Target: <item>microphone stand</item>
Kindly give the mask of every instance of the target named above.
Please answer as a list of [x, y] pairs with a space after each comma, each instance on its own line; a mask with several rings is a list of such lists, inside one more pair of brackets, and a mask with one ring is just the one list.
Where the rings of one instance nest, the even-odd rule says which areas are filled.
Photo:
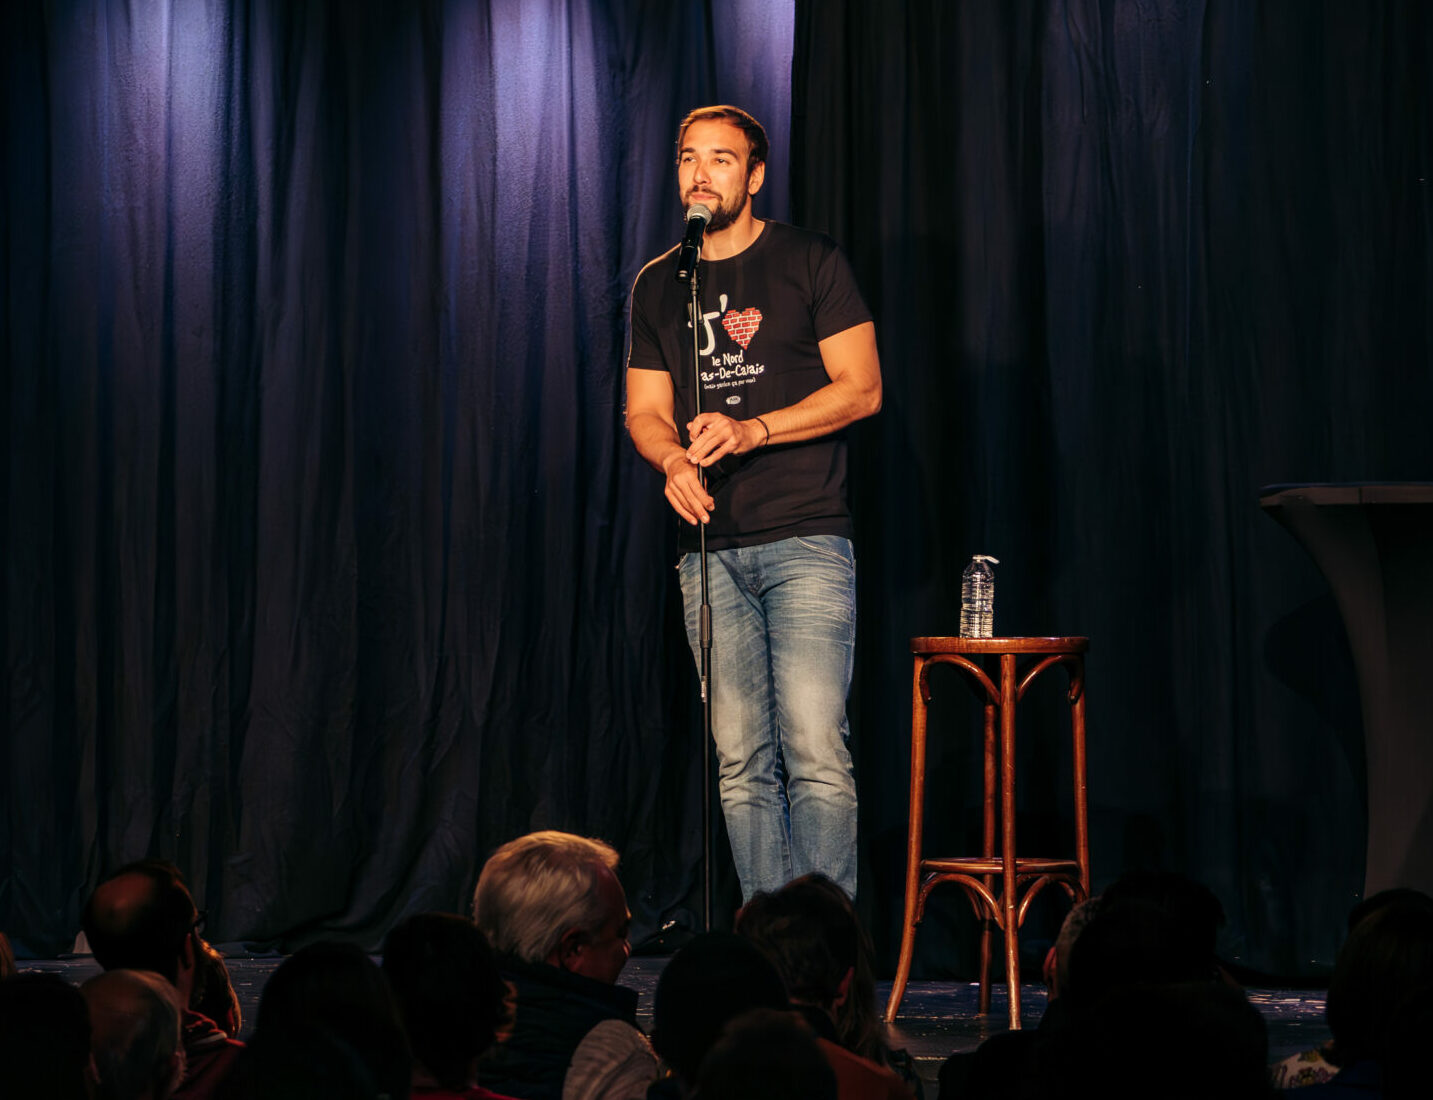
[[[713, 850], [711, 793], [712, 789], [712, 703], [711, 680], [712, 620], [709, 593], [706, 523], [699, 523], [700, 604], [699, 613], [699, 668], [702, 709], [702, 918], [704, 931], [712, 930], [712, 876]], [[699, 250], [692, 264], [690, 278], [694, 416], [702, 413], [702, 394], [700, 372], [700, 340], [699, 325], [702, 318], [700, 297]], [[699, 483], [705, 490], [706, 482], [705, 471], [698, 466]]]

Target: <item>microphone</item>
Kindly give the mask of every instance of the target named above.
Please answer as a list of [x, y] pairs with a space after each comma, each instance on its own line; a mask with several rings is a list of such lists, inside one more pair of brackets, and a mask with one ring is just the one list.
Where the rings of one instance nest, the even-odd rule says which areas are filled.
[[695, 203], [687, 210], [685, 235], [678, 251], [675, 275], [677, 282], [690, 283], [700, 257], [702, 239], [707, 225], [713, 214], [705, 204]]

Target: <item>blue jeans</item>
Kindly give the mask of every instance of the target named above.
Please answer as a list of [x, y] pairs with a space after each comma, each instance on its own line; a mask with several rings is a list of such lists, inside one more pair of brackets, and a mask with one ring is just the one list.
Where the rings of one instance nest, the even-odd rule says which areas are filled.
[[[854, 898], [856, 883], [857, 804], [845, 709], [853, 668], [855, 633], [855, 562], [851, 541], [836, 535], [796, 537], [750, 547], [708, 551], [708, 572], [713, 634], [712, 661], [713, 734], [718, 757], [720, 798], [744, 898], [775, 889], [810, 871], [824, 873]], [[701, 596], [699, 554], [688, 553], [679, 565], [688, 637], [694, 655], [700, 663], [698, 616]]]

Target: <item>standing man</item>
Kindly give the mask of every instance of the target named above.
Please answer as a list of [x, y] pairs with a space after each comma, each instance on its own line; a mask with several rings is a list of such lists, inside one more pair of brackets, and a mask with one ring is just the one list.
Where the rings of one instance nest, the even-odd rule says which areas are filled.
[[821, 871], [853, 896], [856, 888], [856, 802], [845, 707], [853, 666], [856, 606], [852, 523], [846, 500], [846, 426], [880, 410], [881, 380], [873, 322], [845, 259], [826, 236], [753, 217], [752, 200], [763, 184], [769, 145], [762, 125], [738, 107], [718, 106], [693, 110], [678, 127], [677, 171], [682, 205], [702, 204], [711, 210], [700, 267], [702, 312], [699, 324], [702, 414], [694, 414], [689, 288], [674, 279], [673, 252], [654, 259], [637, 277], [631, 303], [632, 338], [627, 373], [627, 425], [637, 450], [666, 477], [665, 497], [683, 522], [680, 573], [689, 643], [699, 658], [700, 567], [696, 523], [707, 525], [712, 633], [713, 732], [718, 756], [721, 800], [744, 897], [777, 889], [798, 875]]

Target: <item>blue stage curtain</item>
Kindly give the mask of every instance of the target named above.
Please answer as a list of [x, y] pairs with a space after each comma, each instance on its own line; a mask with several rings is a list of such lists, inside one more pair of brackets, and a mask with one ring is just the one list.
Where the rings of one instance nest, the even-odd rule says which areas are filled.
[[[834, 0], [799, 5], [793, 105], [796, 220], [826, 228], [846, 243], [877, 312], [886, 379], [886, 408], [852, 446], [861, 568], [879, 581], [861, 592], [860, 752], [873, 919], [886, 940], [898, 925], [906, 796], [902, 702], [909, 690], [909, 636], [955, 632], [960, 569], [974, 552], [996, 555], [996, 633], [1089, 635], [1090, 816], [1097, 889], [1130, 866], [1180, 870], [1212, 886], [1230, 917], [1221, 946], [1230, 960], [1280, 975], [1327, 975], [1364, 878], [1364, 750], [1352, 662], [1327, 585], [1299, 545], [1258, 507], [1259, 487], [1279, 482], [1432, 479], [1433, 227], [1433, 18], [1423, 4], [1048, 1], [950, 4], [932, 0]], [[978, 852], [977, 778], [962, 685], [940, 686], [952, 726], [932, 760], [935, 843]], [[1026, 850], [1056, 852], [1069, 833], [1068, 771], [1053, 764], [1058, 700], [1041, 698], [1020, 758]], [[971, 922], [958, 893], [922, 927], [924, 973], [969, 972]]]
[[4, 89], [4, 525], [4, 813], [0, 815], [0, 925], [33, 951], [68, 947], [87, 891], [119, 863], [151, 854], [175, 859], [210, 912], [211, 937], [291, 945], [334, 934], [375, 946], [396, 918], [419, 909], [467, 910], [479, 865], [495, 846], [535, 827], [605, 836], [621, 849], [638, 936], [696, 895], [700, 745], [690, 719], [691, 676], [673, 601], [674, 521], [621, 425], [626, 294], [637, 270], [681, 232], [674, 168], [676, 122], [692, 105], [734, 99], [771, 121], [779, 158], [786, 160], [793, 12], [789, 4], [594, 0], [386, 3], [190, 0], [163, 2], [7, 4], [0, 25]]
[[[904, 859], [910, 635], [954, 631], [958, 572], [972, 552], [998, 555], [997, 629], [1090, 634], [1091, 801], [1097, 886], [1131, 865], [1182, 869], [1214, 887], [1230, 916], [1225, 952], [1264, 971], [1315, 974], [1330, 963], [1363, 873], [1362, 741], [1352, 669], [1327, 588], [1294, 540], [1257, 509], [1261, 484], [1431, 476], [1430, 16], [1419, 3], [1069, 2], [537, 0], [288, 3], [283, 0], [26, 0], [0, 9], [0, 350], [3, 723], [0, 728], [0, 926], [36, 953], [68, 947], [87, 891], [123, 860], [172, 857], [191, 879], [216, 939], [285, 946], [338, 935], [371, 947], [407, 911], [465, 908], [483, 856], [516, 833], [548, 826], [603, 836], [619, 846], [638, 937], [672, 917], [691, 925], [697, 896], [699, 760], [692, 674], [675, 604], [673, 519], [621, 428], [625, 298], [633, 276], [680, 228], [672, 166], [676, 120], [699, 102], [738, 101], [769, 124], [775, 149], [758, 213], [827, 229], [848, 248], [878, 318], [887, 407], [851, 433], [862, 598], [852, 727], [862, 796], [862, 908], [889, 952]], [[931, 761], [938, 840], [967, 842], [977, 816], [963, 687], [941, 687], [950, 734]], [[1024, 738], [1021, 764], [1031, 843], [1058, 840], [1069, 806], [1064, 773], [1039, 738]], [[926, 973], [970, 973], [969, 921], [957, 901], [937, 905], [921, 936]], [[1031, 700], [1037, 727], [1059, 716], [1050, 695]], [[733, 886], [721, 867], [719, 919]]]

